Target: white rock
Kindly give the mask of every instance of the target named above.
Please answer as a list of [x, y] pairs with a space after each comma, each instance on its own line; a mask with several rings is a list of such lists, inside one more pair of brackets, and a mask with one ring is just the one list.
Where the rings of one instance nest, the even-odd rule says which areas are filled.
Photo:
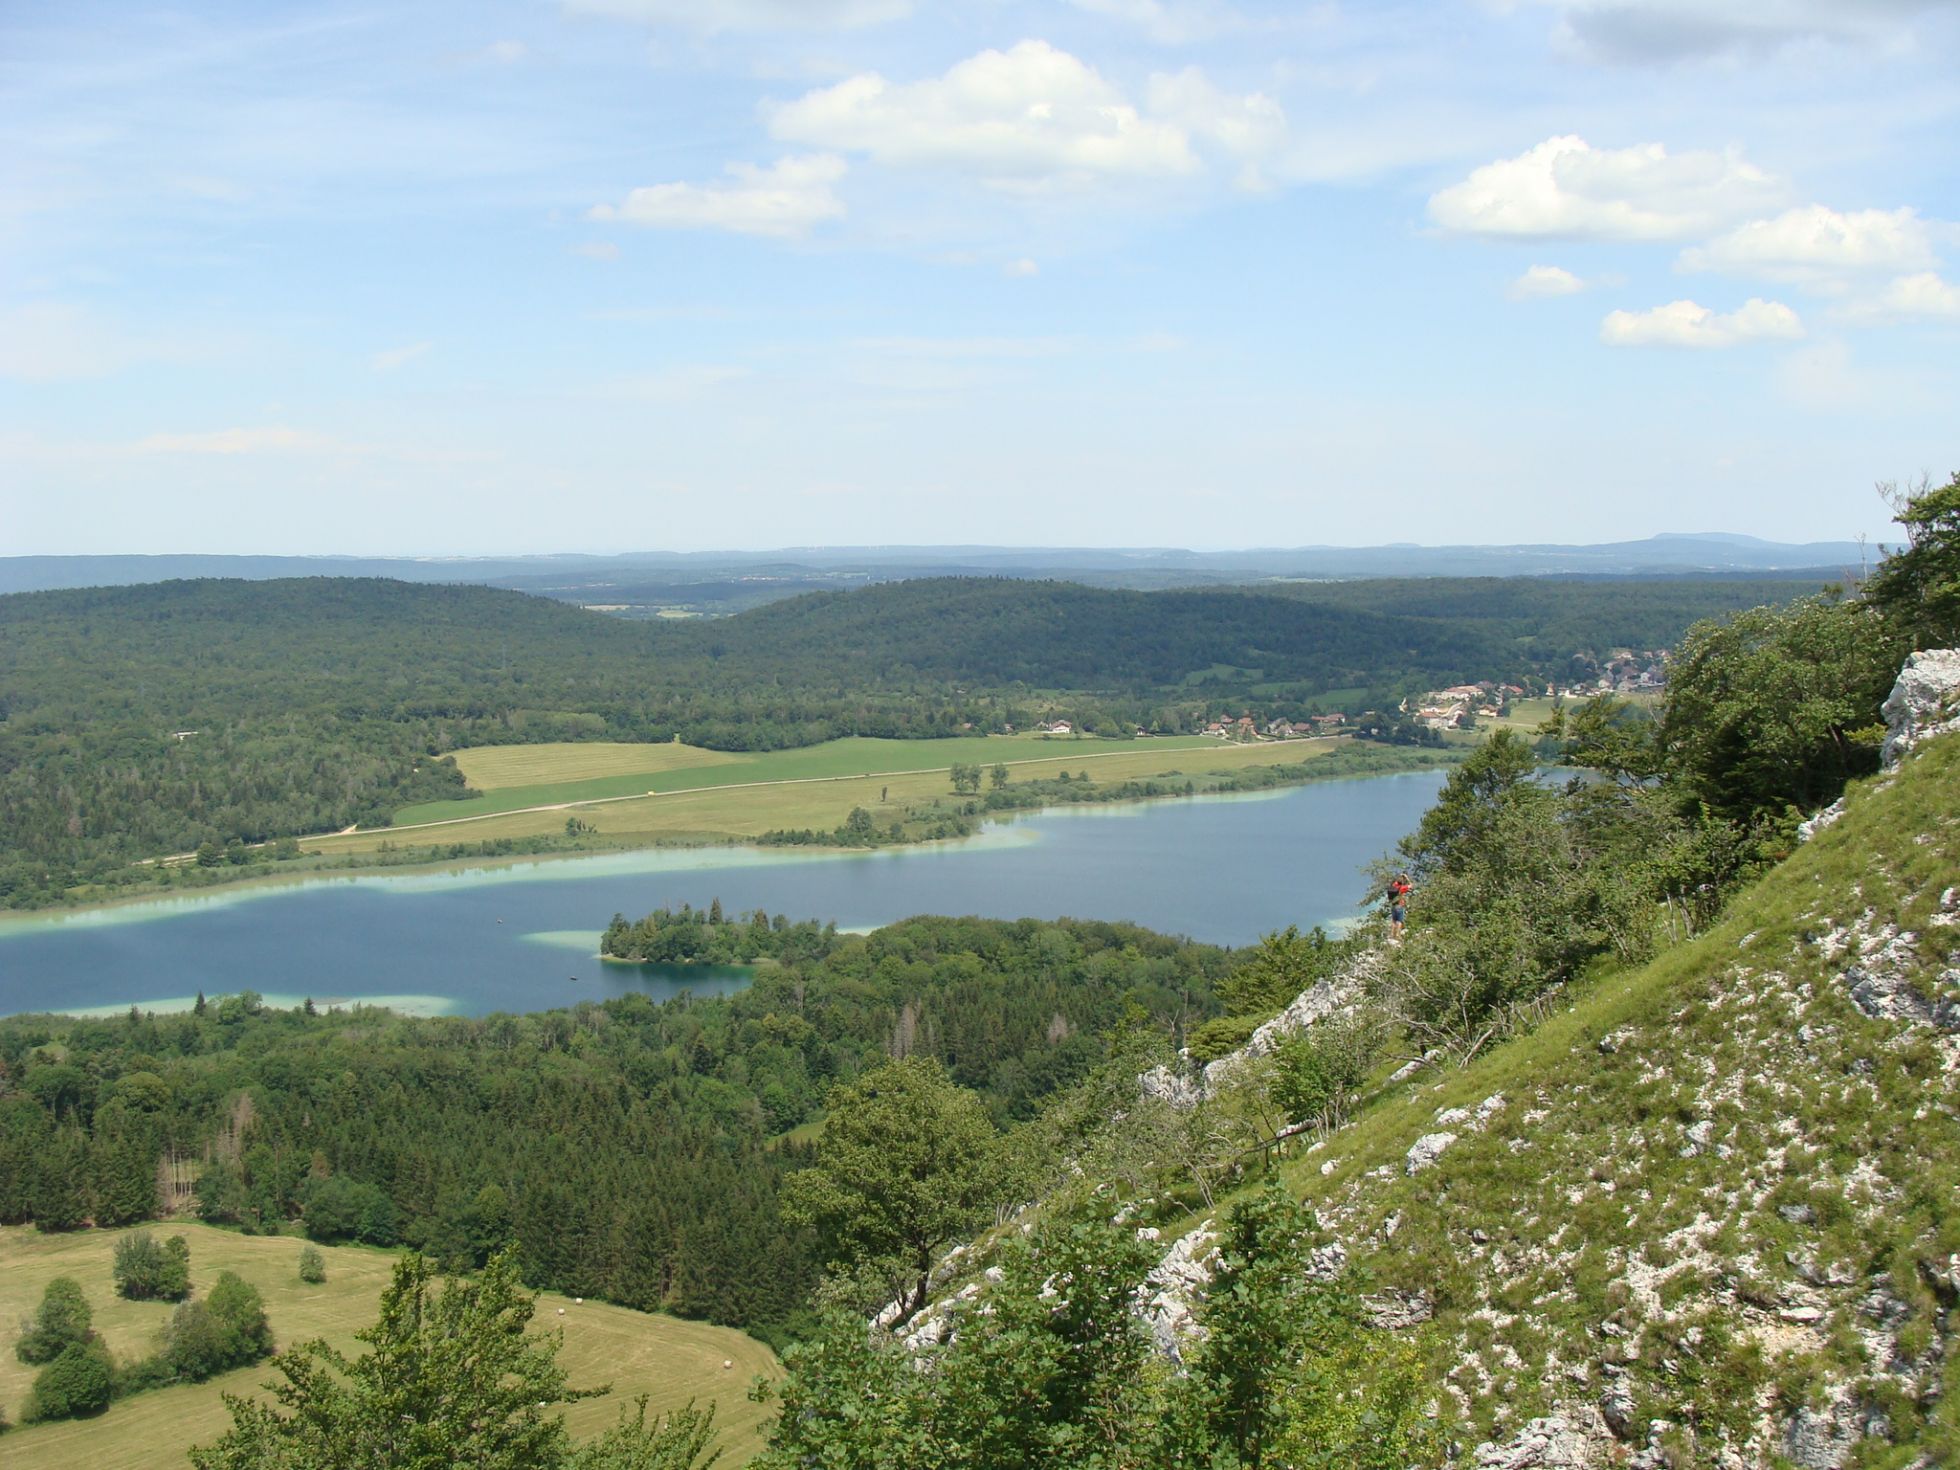
[[1909, 656], [1882, 708], [1889, 732], [1882, 748], [1882, 762], [1887, 769], [1895, 767], [1906, 752], [1931, 737], [1960, 728], [1960, 649], [1925, 650]]
[[1408, 1175], [1413, 1175], [1434, 1165], [1445, 1151], [1456, 1141], [1457, 1135], [1447, 1132], [1424, 1134], [1411, 1147], [1405, 1156], [1404, 1172]]

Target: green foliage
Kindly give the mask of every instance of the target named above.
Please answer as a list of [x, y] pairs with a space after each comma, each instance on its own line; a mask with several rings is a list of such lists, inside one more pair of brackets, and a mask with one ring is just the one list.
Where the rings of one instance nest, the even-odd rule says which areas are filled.
[[[469, 1269], [514, 1244], [532, 1284], [632, 1306], [776, 1332], [805, 1312], [822, 1263], [807, 1232], [779, 1217], [782, 1180], [811, 1162], [812, 1146], [790, 1130], [820, 1118], [829, 1091], [886, 1060], [902, 1036], [980, 1098], [994, 1123], [1027, 1119], [1105, 1062], [1113, 1029], [1133, 1023], [1158, 1040], [1214, 1009], [1211, 987], [1228, 953], [1126, 924], [922, 918], [824, 941], [825, 926], [783, 923], [782, 932], [819, 941], [761, 969], [739, 994], [656, 1004], [640, 994], [539, 1015], [416, 1019], [361, 1009], [315, 1016], [225, 1000], [182, 1015], [60, 1019], [0, 1017], [0, 1060], [36, 1075], [44, 1047], [66, 1059], [44, 1094], [0, 1096], [0, 1200], [12, 1185], [6, 1163], [20, 1157], [37, 1171], [60, 1133], [71, 1129], [84, 1164], [96, 1146], [85, 1125], [139, 1101], [181, 1152], [210, 1155], [197, 1184], [199, 1216], [253, 1233], [279, 1233], [297, 1219], [338, 1239], [400, 1240], [453, 1269]], [[694, 933], [748, 930], [728, 908], [716, 927], [710, 905]], [[17, 1191], [16, 1219], [31, 1218], [32, 1188]], [[142, 1072], [157, 1084], [100, 1083]]]
[[[710, 910], [697, 910], [686, 904], [677, 912], [659, 908], [635, 923], [616, 913], [602, 937], [600, 953], [616, 958], [663, 965], [742, 965], [768, 957], [785, 963], [824, 957], [836, 946], [836, 927], [807, 920], [793, 923], [781, 914], [773, 918], [763, 910], [739, 913], [731, 919], [721, 911], [718, 897]], [[869, 814], [862, 825], [869, 831]]]
[[45, 1287], [42, 1301], [33, 1316], [23, 1321], [15, 1346], [16, 1357], [30, 1366], [50, 1363], [66, 1349], [93, 1340], [92, 1314], [78, 1282], [68, 1277], [56, 1277]]
[[464, 1463], [487, 1470], [530, 1470], [562, 1464], [571, 1449], [561, 1420], [550, 1408], [589, 1395], [569, 1388], [556, 1359], [558, 1339], [526, 1334], [535, 1301], [518, 1282], [514, 1259], [499, 1255], [475, 1281], [451, 1280], [437, 1293], [428, 1260], [409, 1254], [398, 1265], [375, 1324], [355, 1335], [369, 1350], [352, 1359], [316, 1339], [273, 1359], [283, 1381], [271, 1385], [276, 1405], [227, 1395], [234, 1426], [222, 1439], [191, 1454], [198, 1470], [284, 1470], [354, 1464], [402, 1470], [430, 1470]]
[[1187, 1039], [1186, 1049], [1193, 1064], [1202, 1066], [1243, 1046], [1261, 1023], [1262, 1017], [1255, 1015], [1235, 1015], [1208, 1019], [1192, 1029]]
[[868, 1072], [832, 1093], [815, 1165], [790, 1177], [782, 1205], [786, 1220], [814, 1226], [832, 1265], [875, 1273], [908, 1318], [923, 1306], [936, 1254], [973, 1227], [995, 1203], [1002, 1173], [996, 1133], [979, 1098], [950, 1081], [941, 1065], [930, 1057], [909, 1057]]
[[165, 1328], [161, 1358], [175, 1380], [199, 1382], [229, 1369], [261, 1360], [272, 1352], [272, 1336], [260, 1294], [233, 1272], [222, 1272], [205, 1301], [186, 1301], [178, 1306]]
[[1883, 726], [1880, 707], [1896, 676], [1904, 641], [1870, 604], [1820, 596], [1783, 606], [1758, 608], [1720, 624], [1703, 622], [1688, 631], [1670, 668], [1668, 692], [1658, 738], [1666, 775], [1715, 813], [1739, 823], [1794, 807], [1810, 812], [1836, 798], [1849, 778], [1876, 771]]
[[31, 1422], [88, 1417], [103, 1412], [111, 1400], [114, 1368], [107, 1352], [98, 1341], [69, 1343], [36, 1377], [23, 1412], [23, 1420]]
[[1945, 486], [1934, 488], [1928, 479], [1912, 489], [1892, 497], [1896, 520], [1907, 529], [1908, 544], [1887, 556], [1866, 584], [1864, 594], [1914, 649], [1960, 645], [1960, 473], [1955, 473]]
[[1012, 1236], [1001, 1248], [982, 1298], [948, 1304], [950, 1339], [924, 1349], [866, 1330], [861, 1318], [839, 1317], [788, 1353], [780, 1416], [757, 1470], [823, 1465], [838, 1470], [898, 1470], [923, 1465], [959, 1470], [1045, 1465], [1101, 1470], [1361, 1464], [1373, 1470], [1419, 1463], [1438, 1448], [1420, 1408], [1417, 1366], [1405, 1353], [1384, 1354], [1382, 1337], [1361, 1325], [1350, 1289], [1314, 1271], [1312, 1218], [1276, 1187], [1237, 1205], [1225, 1223], [1220, 1267], [1201, 1314], [1208, 1333], [1176, 1373], [1159, 1357], [1136, 1307], [1139, 1287], [1159, 1249], [1101, 1217], [1086, 1222], [1053, 1217], [1030, 1237]]
[[953, 792], [968, 795], [977, 794], [981, 787], [982, 773], [979, 765], [968, 763], [953, 763], [949, 772]]
[[1295, 1033], [1281, 1041], [1273, 1054], [1272, 1097], [1290, 1123], [1315, 1122], [1331, 1127], [1343, 1122], [1386, 1044], [1386, 1029], [1379, 1015], [1370, 1011], [1326, 1018], [1308, 1030]]
[[324, 1258], [318, 1250], [311, 1245], [301, 1248], [298, 1265], [298, 1276], [301, 1281], [311, 1284], [320, 1284], [326, 1281], [326, 1268]]
[[384, 1246], [398, 1242], [397, 1210], [378, 1184], [338, 1174], [311, 1182], [304, 1195], [304, 1220], [309, 1238], [326, 1244], [351, 1241]]
[[647, 1395], [641, 1394], [631, 1418], [622, 1407], [619, 1423], [593, 1440], [574, 1449], [564, 1462], [568, 1470], [706, 1470], [721, 1458], [721, 1451], [714, 1447], [715, 1405], [699, 1410], [693, 1401], [656, 1417], [649, 1423], [647, 1416]]
[[1343, 959], [1354, 952], [1354, 945], [1331, 940], [1323, 929], [1316, 927], [1303, 937], [1295, 925], [1264, 936], [1253, 950], [1241, 952], [1236, 968], [1219, 980], [1217, 990], [1228, 1016], [1252, 1016], [1263, 1020], [1286, 1007], [1302, 992], [1333, 973]]
[[[512, 591], [352, 578], [201, 580], [0, 596], [0, 686], [9, 691], [0, 749], [0, 906], [58, 902], [80, 883], [116, 888], [221, 878], [293, 853], [292, 835], [385, 824], [396, 810], [469, 796], [457, 766], [433, 753], [469, 745], [591, 739], [691, 743], [724, 750], [781, 750], [854, 734], [923, 739], [1032, 723], [1052, 701], [1027, 691], [1076, 691], [1067, 706], [1085, 729], [1187, 731], [1202, 727], [1212, 702], [1257, 697], [1273, 714], [1304, 715], [1322, 692], [1566, 672], [1569, 659], [1613, 646], [1665, 647], [1689, 621], [1788, 589], [1761, 583], [1584, 583], [1534, 579], [1377, 583], [1145, 593], [1006, 579], [918, 579], [789, 600], [724, 619], [627, 623]], [[195, 853], [183, 868], [146, 865], [157, 854]], [[1185, 680], [1204, 671], [1199, 698]]]
[[118, 1294], [130, 1300], [182, 1300], [189, 1292], [189, 1255], [187, 1242], [179, 1235], [160, 1245], [148, 1231], [135, 1231], [120, 1237], [115, 1245], [112, 1271]]

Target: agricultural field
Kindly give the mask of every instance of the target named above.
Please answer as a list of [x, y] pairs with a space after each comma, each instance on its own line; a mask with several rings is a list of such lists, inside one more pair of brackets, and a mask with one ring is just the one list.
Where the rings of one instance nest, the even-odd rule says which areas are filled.
[[[570, 1405], [564, 1415], [575, 1437], [588, 1437], [609, 1426], [639, 1393], [648, 1393], [653, 1413], [679, 1406], [690, 1398], [716, 1402], [725, 1465], [739, 1466], [760, 1448], [764, 1409], [744, 1397], [755, 1374], [776, 1374], [777, 1362], [768, 1348], [739, 1331], [546, 1294], [539, 1299], [537, 1325], [565, 1333], [560, 1359], [576, 1388], [612, 1384], [611, 1395]], [[193, 1293], [204, 1294], [221, 1270], [234, 1270], [262, 1294], [276, 1339], [282, 1348], [317, 1336], [350, 1353], [360, 1348], [352, 1334], [374, 1320], [378, 1298], [390, 1279], [395, 1253], [360, 1247], [319, 1247], [327, 1262], [327, 1281], [312, 1286], [298, 1280], [299, 1238], [242, 1236], [186, 1221], [150, 1226], [159, 1237], [181, 1233], [190, 1245]], [[188, 1448], [218, 1438], [231, 1424], [221, 1395], [255, 1393], [272, 1374], [264, 1363], [203, 1382], [119, 1399], [99, 1418], [17, 1428], [0, 1439], [0, 1461], [10, 1470], [137, 1470], [186, 1465]], [[26, 1227], [0, 1229], [0, 1403], [16, 1423], [36, 1370], [21, 1364], [10, 1349], [16, 1324], [37, 1306], [48, 1280], [66, 1274], [79, 1282], [94, 1312], [94, 1326], [119, 1361], [150, 1354], [173, 1307], [168, 1303], [124, 1301], [114, 1294], [110, 1262], [117, 1230], [44, 1236]]]
[[[934, 741], [843, 740], [805, 749], [735, 757], [726, 763], [673, 769], [664, 774], [617, 776], [554, 787], [512, 787], [487, 794], [481, 801], [436, 804], [401, 812], [396, 827], [305, 839], [305, 850], [337, 855], [375, 850], [384, 843], [399, 848], [563, 833], [571, 802], [574, 814], [600, 837], [624, 844], [739, 840], [779, 829], [832, 829], [860, 805], [882, 824], [902, 816], [907, 806], [950, 795], [948, 769], [951, 763], [1006, 764], [1017, 783], [1088, 771], [1099, 784], [1297, 762], [1335, 747], [1331, 740], [1229, 744], [1207, 737], [1171, 737], [1129, 741], [1055, 740], [1016, 736]], [[456, 821], [475, 812], [483, 819]], [[580, 750], [575, 746], [533, 748]]]
[[513, 747], [487, 747], [454, 752], [459, 767], [482, 797], [420, 804], [396, 812], [395, 827], [514, 811], [527, 807], [780, 781], [822, 781], [846, 777], [946, 771], [952, 763], [1013, 764], [1072, 750], [1098, 756], [1125, 750], [1215, 748], [1220, 742], [1207, 736], [1163, 737], [1140, 740], [1063, 739], [1020, 735], [971, 737], [929, 741], [852, 737], [796, 749], [756, 753], [723, 753], [677, 744], [603, 744], [563, 743]]

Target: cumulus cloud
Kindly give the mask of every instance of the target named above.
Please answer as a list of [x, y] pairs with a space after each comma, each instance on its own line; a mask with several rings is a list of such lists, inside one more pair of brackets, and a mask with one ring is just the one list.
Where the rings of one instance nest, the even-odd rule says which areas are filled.
[[1897, 46], [1910, 43], [1913, 14], [1951, 4], [1951, 0], [1736, 0], [1550, 0], [1559, 13], [1554, 36], [1563, 47], [1588, 60], [1610, 64], [1655, 65], [1716, 58], [1760, 56], [1808, 43]]
[[375, 353], [371, 360], [372, 370], [377, 373], [390, 373], [427, 353], [433, 344], [427, 341], [423, 341]]
[[657, 26], [674, 26], [705, 33], [787, 30], [808, 31], [852, 29], [906, 17], [912, 10], [911, 0], [564, 0], [567, 11]]
[[1658, 142], [1621, 149], [1594, 149], [1578, 136], [1553, 137], [1517, 156], [1478, 167], [1464, 181], [1436, 193], [1428, 203], [1435, 224], [1451, 232], [1492, 238], [1651, 241], [1680, 239], [1700, 235], [1783, 202], [1783, 183], [1731, 151], [1693, 151], [1672, 155]]
[[1031, 258], [1023, 257], [1008, 262], [1002, 269], [1005, 274], [1012, 277], [1025, 278], [1039, 275], [1039, 264]]
[[1563, 267], [1534, 264], [1510, 283], [1507, 293], [1513, 300], [1533, 299], [1571, 295], [1584, 291], [1588, 283]]
[[1195, 66], [1177, 73], [1152, 75], [1148, 88], [1148, 104], [1152, 114], [1182, 129], [1188, 136], [1205, 140], [1241, 161], [1240, 185], [1251, 188], [1264, 187], [1258, 161], [1276, 153], [1287, 143], [1288, 123], [1280, 103], [1261, 93], [1235, 95], [1218, 88]]
[[1681, 300], [1640, 312], [1614, 310], [1602, 321], [1600, 340], [1610, 346], [1666, 346], [1705, 349], [1730, 347], [1756, 341], [1800, 339], [1805, 333], [1797, 313], [1782, 303], [1753, 298], [1733, 313], [1719, 313], [1690, 300]]
[[571, 246], [571, 252], [585, 258], [605, 263], [616, 262], [620, 257], [620, 249], [616, 243], [605, 241], [590, 241]]
[[132, 446], [138, 453], [213, 455], [227, 456], [273, 452], [307, 452], [335, 448], [333, 441], [317, 433], [280, 426], [232, 428], [217, 431], [151, 435]]
[[1863, 322], [1960, 321], [1960, 288], [1945, 281], [1932, 270], [1896, 278], [1874, 296], [1849, 303], [1835, 314], [1843, 320]]
[[1916, 271], [1936, 264], [1928, 224], [1911, 208], [1841, 212], [1815, 204], [1744, 224], [1700, 247], [1684, 251], [1679, 259], [1683, 269], [1759, 275], [1782, 280], [1811, 281], [1847, 273]]
[[1184, 125], [1145, 115], [1100, 74], [1073, 55], [1031, 39], [1004, 51], [986, 50], [955, 65], [940, 77], [897, 85], [876, 73], [861, 74], [774, 108], [769, 118], [772, 134], [783, 140], [863, 154], [886, 165], [950, 167], [1008, 187], [1039, 187], [1069, 180], [1185, 175], [1201, 167]]
[[831, 153], [785, 157], [767, 168], [742, 162], [728, 165], [731, 182], [703, 184], [676, 182], [633, 189], [620, 205], [596, 205], [587, 215], [593, 221], [629, 223], [658, 228], [712, 228], [753, 235], [781, 238], [801, 237], [817, 224], [844, 216], [846, 209], [831, 187], [847, 173], [846, 163]]

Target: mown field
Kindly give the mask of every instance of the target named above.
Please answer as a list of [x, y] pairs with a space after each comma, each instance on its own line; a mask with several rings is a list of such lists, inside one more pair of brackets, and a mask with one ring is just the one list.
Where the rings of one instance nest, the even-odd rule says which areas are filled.
[[1104, 755], [1127, 750], [1215, 748], [1220, 742], [1210, 737], [1165, 737], [1142, 740], [1062, 739], [1017, 735], [923, 741], [852, 737], [796, 749], [757, 753], [722, 753], [676, 744], [559, 743], [516, 747], [485, 747], [453, 752], [460, 768], [482, 797], [420, 804], [396, 812], [395, 826], [494, 814], [529, 807], [775, 781], [806, 781], [924, 771], [945, 772], [953, 763], [995, 764], [1038, 759], [1065, 751]]
[[[853, 740], [755, 758], [755, 766], [722, 765], [676, 770], [666, 777], [618, 776], [632, 794], [577, 807], [575, 814], [602, 838], [631, 842], [742, 840], [773, 830], [833, 829], [860, 805], [882, 823], [900, 816], [907, 806], [951, 795], [947, 769], [953, 761], [1009, 765], [1012, 782], [1032, 781], [1088, 771], [1098, 784], [1230, 770], [1253, 765], [1295, 763], [1336, 747], [1333, 739], [1234, 745], [1200, 737], [1135, 741], [1043, 741], [1013, 737], [929, 742]], [[399, 848], [563, 833], [569, 813], [563, 809], [524, 811], [511, 808], [547, 803], [514, 800], [482, 819], [421, 827], [376, 829], [304, 840], [306, 851], [340, 855], [375, 850], [384, 843]], [[906, 770], [880, 765], [891, 747], [918, 760], [928, 750], [935, 756], [930, 766]], [[495, 792], [487, 801], [540, 790], [528, 787]], [[557, 797], [552, 802], [595, 801], [594, 796]]]
[[[744, 1397], [754, 1375], [778, 1371], [770, 1350], [742, 1332], [547, 1294], [540, 1298], [537, 1320], [540, 1330], [564, 1330], [561, 1357], [575, 1387], [614, 1386], [611, 1395], [570, 1405], [565, 1418], [575, 1436], [586, 1437], [607, 1427], [638, 1393], [647, 1393], [654, 1413], [695, 1399], [716, 1402], [725, 1465], [739, 1466], [760, 1447], [764, 1409]], [[117, 1401], [99, 1418], [17, 1428], [0, 1438], [0, 1462], [10, 1470], [135, 1470], [186, 1465], [189, 1447], [216, 1439], [231, 1423], [221, 1395], [256, 1393], [271, 1373], [262, 1365]], [[392, 1252], [356, 1247], [320, 1247], [327, 1260], [327, 1281], [310, 1286], [297, 1279], [300, 1239], [242, 1236], [183, 1221], [152, 1227], [157, 1235], [183, 1234], [190, 1245], [193, 1292], [204, 1294], [221, 1270], [233, 1270], [260, 1291], [280, 1347], [320, 1336], [345, 1352], [359, 1349], [352, 1334], [372, 1322], [395, 1258]], [[0, 1404], [16, 1423], [36, 1370], [21, 1364], [11, 1349], [18, 1322], [37, 1306], [48, 1280], [64, 1274], [78, 1280], [93, 1310], [95, 1327], [118, 1360], [150, 1355], [172, 1306], [124, 1301], [114, 1294], [110, 1268], [116, 1230], [53, 1235], [12, 1227], [0, 1231]]]

